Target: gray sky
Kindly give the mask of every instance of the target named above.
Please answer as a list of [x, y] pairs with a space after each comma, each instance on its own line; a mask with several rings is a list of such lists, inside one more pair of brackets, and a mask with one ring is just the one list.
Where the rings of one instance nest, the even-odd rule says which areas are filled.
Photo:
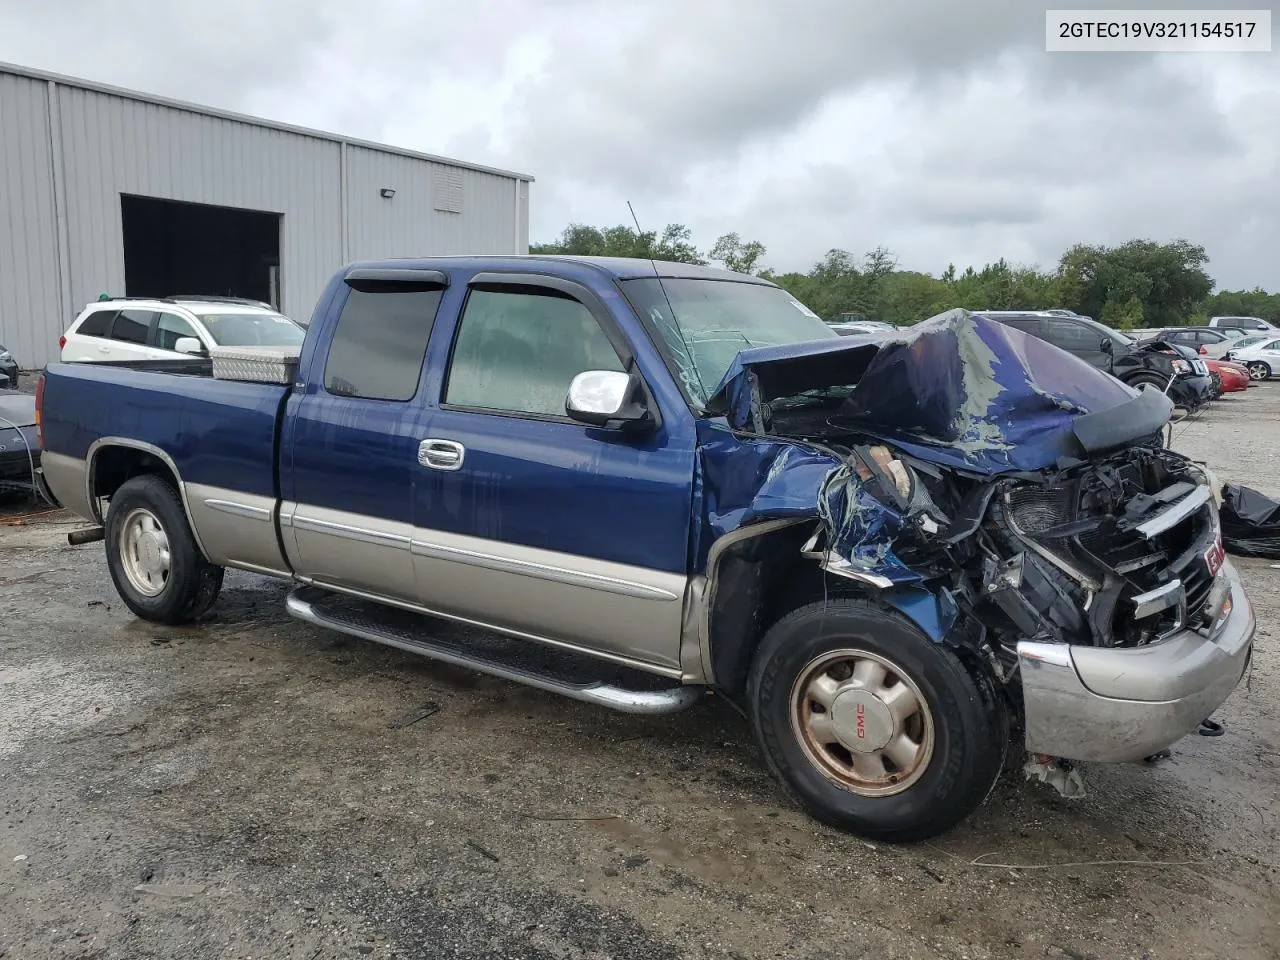
[[[688, 223], [702, 248], [731, 229], [765, 243], [772, 268], [805, 270], [831, 246], [859, 253], [881, 244], [897, 252], [903, 266], [930, 272], [998, 259], [1051, 266], [1070, 243], [1183, 238], [1206, 245], [1220, 287], [1280, 287], [1280, 47], [1262, 54], [1045, 54], [1044, 7], [1021, 0], [644, 0], [615, 4], [570, 0], [271, 0], [221, 0], [216, 4], [81, 0], [0, 0], [0, 59], [533, 174], [531, 240], [548, 240], [570, 220], [605, 226], [628, 221], [628, 198], [649, 230], [673, 221]], [[1108, 9], [1161, 6], [1134, 0]], [[1199, 8], [1249, 6], [1200, 0]]]

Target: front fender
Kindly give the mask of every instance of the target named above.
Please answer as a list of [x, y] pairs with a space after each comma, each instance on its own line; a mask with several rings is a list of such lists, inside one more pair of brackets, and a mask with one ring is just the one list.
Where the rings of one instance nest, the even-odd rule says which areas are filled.
[[954, 625], [958, 614], [957, 606], [949, 590], [939, 587], [935, 590], [917, 586], [898, 586], [881, 591], [877, 598], [897, 610], [909, 619], [933, 641], [942, 643]]

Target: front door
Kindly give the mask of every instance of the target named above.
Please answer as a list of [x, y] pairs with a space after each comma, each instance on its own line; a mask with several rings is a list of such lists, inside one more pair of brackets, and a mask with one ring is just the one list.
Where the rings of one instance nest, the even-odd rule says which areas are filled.
[[421, 450], [421, 473], [415, 489], [413, 557], [419, 595], [424, 606], [555, 643], [601, 649], [618, 660], [677, 670], [687, 571], [694, 454], [691, 430], [672, 429], [676, 423], [691, 425], [689, 410], [663, 410], [663, 425], [654, 433], [639, 437], [577, 423], [565, 415], [565, 399], [573, 377], [587, 370], [625, 370], [633, 354], [604, 304], [588, 289], [551, 276], [486, 274], [472, 279], [451, 337], [439, 330], [431, 367], [444, 367], [439, 405], [431, 414]]
[[420, 393], [425, 353], [444, 287], [444, 275], [424, 270], [421, 277], [384, 278], [369, 270], [369, 275], [353, 272], [338, 295], [340, 310], [333, 332], [317, 330], [317, 352], [308, 362], [315, 374], [291, 399], [282, 439], [282, 535], [294, 571], [318, 583], [413, 603], [416, 593], [410, 548], [413, 526], [413, 487], [419, 472], [417, 450], [425, 419]]

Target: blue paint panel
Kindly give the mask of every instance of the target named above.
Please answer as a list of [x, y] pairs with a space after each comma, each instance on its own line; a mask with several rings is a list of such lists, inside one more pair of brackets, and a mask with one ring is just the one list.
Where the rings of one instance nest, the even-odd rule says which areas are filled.
[[286, 500], [404, 523], [412, 522], [411, 488], [419, 468], [417, 457], [419, 441], [425, 437], [422, 409], [415, 403], [336, 397], [309, 388], [305, 394], [296, 394], [288, 402], [281, 449], [288, 451], [288, 469], [282, 470], [282, 486]]
[[463, 411], [437, 410], [431, 417], [430, 436], [460, 442], [466, 448], [464, 468], [456, 473], [422, 469], [415, 494], [417, 526], [675, 573], [687, 572], [690, 490], [693, 459], [692, 445], [660, 438], [629, 440], [617, 432], [592, 429], [579, 424], [535, 420]]
[[267, 384], [244, 383], [142, 371], [106, 365], [59, 363], [47, 367], [43, 411], [46, 449], [82, 459], [93, 442], [105, 436], [119, 436], [151, 444], [170, 454], [184, 481], [212, 485], [268, 497], [277, 496], [274, 481], [276, 414], [288, 388]]

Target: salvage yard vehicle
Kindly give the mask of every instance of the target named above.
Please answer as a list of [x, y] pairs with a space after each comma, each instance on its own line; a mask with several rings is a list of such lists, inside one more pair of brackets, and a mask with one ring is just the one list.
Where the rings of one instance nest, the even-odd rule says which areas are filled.
[[264, 303], [240, 298], [194, 296], [159, 298], [109, 298], [88, 303], [59, 341], [62, 361], [128, 361], [148, 359], [181, 360], [189, 356], [207, 356], [217, 346], [278, 346], [300, 348], [304, 338], [303, 328]]
[[[821, 821], [871, 837], [910, 841], [947, 831], [988, 796], [1015, 735], [1030, 752], [1076, 761], [1139, 761], [1196, 729], [1234, 690], [1250, 661], [1255, 618], [1239, 579], [1223, 552], [1208, 472], [1159, 442], [1173, 406], [1160, 390], [1135, 390], [1057, 347], [981, 316], [954, 310], [887, 337], [842, 337], [792, 295], [764, 279], [697, 266], [629, 259], [527, 256], [395, 260], [352, 264], [331, 278], [299, 350], [221, 351], [180, 364], [50, 364], [39, 386], [45, 476], [55, 496], [105, 538], [108, 570], [124, 602], [139, 618], [164, 623], [195, 622], [215, 604], [226, 566], [295, 581], [286, 609], [300, 620], [624, 712], [674, 713], [714, 692], [748, 716], [767, 764], [795, 800]], [[458, 640], [438, 637], [429, 616], [488, 629]]]

